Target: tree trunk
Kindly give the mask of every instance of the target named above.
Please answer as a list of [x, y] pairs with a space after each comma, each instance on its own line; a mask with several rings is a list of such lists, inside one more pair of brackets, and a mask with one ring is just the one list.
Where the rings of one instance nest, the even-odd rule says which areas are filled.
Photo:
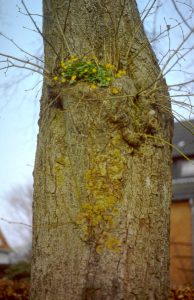
[[[171, 141], [172, 121], [169, 98], [165, 82], [161, 76], [157, 61], [144, 32], [135, 1], [75, 0], [44, 0], [43, 5], [44, 22], [43, 29], [45, 48], [45, 67], [52, 75], [62, 59], [72, 53], [80, 57], [93, 57], [101, 64], [112, 64], [118, 69], [126, 70], [126, 75], [114, 79], [110, 86], [91, 89], [89, 83], [80, 81], [72, 85], [53, 83], [52, 76], [45, 76], [44, 81], [39, 125], [40, 129], [38, 141], [34, 174], [32, 285], [31, 292], [31, 300], [86, 300], [104, 299], [108, 300], [147, 299], [168, 299], [169, 279], [169, 210], [171, 199]], [[120, 92], [113, 94], [113, 88]]]

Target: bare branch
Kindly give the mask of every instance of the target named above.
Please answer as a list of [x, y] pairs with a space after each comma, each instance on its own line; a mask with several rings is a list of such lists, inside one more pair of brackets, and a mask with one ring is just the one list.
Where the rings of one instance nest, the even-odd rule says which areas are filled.
[[[39, 69], [42, 70], [48, 74], [49, 74], [49, 71], [44, 68], [41, 66], [32, 62], [31, 62], [28, 60], [21, 59], [7, 54], [1, 53], [0, 52], [0, 56], [6, 57], [6, 58], [15, 60], [20, 62], [24, 64], [23, 68], [27, 67], [25, 65], [25, 64], [30, 65], [36, 68], [37, 68], [37, 70], [35, 69], [36, 70], [33, 69], [34, 72], [37, 72], [41, 74], [41, 75], [44, 74], [40, 72]], [[9, 59], [8, 61], [10, 62]]]
[[23, 49], [12, 39], [11, 39], [2, 33], [0, 31], [0, 35], [4, 37], [4, 38], [8, 40], [18, 49], [22, 52], [28, 55], [36, 60], [38, 60], [42, 63], [44, 64], [44, 61], [38, 57], [31, 54]]
[[23, 69], [38, 73], [38, 74], [43, 75], [43, 73], [39, 71], [32, 68], [27, 67], [25, 66], [17, 65], [12, 62], [8, 60], [7, 59], [7, 63], [9, 63], [12, 65], [8, 65], [4, 67], [0, 68], [0, 70], [6, 70], [6, 72], [5, 72], [6, 74], [8, 69], [13, 67], [16, 68]]
[[[157, 0], [153, 0], [152, 4], [150, 6], [147, 11], [147, 12], [143, 18], [142, 19], [142, 24], [144, 22], [147, 17], [150, 13], [154, 6]], [[149, 0], [149, 2], [150, 2], [150, 1]], [[149, 4], [149, 3], [148, 2], [148, 4]]]
[[[28, 14], [27, 14], [23, 12], [22, 12], [21, 8], [17, 5], [15, 6], [18, 8], [18, 12], [23, 15], [28, 16]], [[31, 16], [37, 16], [42, 18], [44, 16], [39, 14], [34, 13], [30, 13]]]
[[162, 68], [158, 76], [155, 81], [139, 92], [139, 94], [141, 94], [146, 91], [152, 88], [152, 90], [150, 90], [148, 94], [150, 94], [154, 92], [157, 88], [157, 85], [160, 80], [171, 71], [174, 66], [178, 64], [178, 62], [182, 59], [190, 52], [194, 49], [194, 47], [189, 49], [176, 60], [165, 73], [163, 73], [166, 68], [172, 60], [173, 59], [175, 55], [177, 55], [180, 50], [183, 50], [182, 47], [188, 39], [189, 39], [193, 32], [191, 31], [190, 31], [185, 38], [179, 45], [176, 50], [173, 51], [172, 55], [169, 56], [169, 57]]
[[169, 88], [172, 87], [180, 86], [178, 87], [182, 86], [192, 83], [194, 83], [194, 79], [184, 82], [170, 85], [168, 85]]
[[11, 224], [15, 224], [25, 226], [31, 228], [32, 228], [32, 225], [31, 225], [21, 222], [14, 221], [8, 220], [4, 218], [0, 217], [0, 221], [1, 221]]
[[38, 32], [42, 37], [44, 41], [48, 44], [56, 55], [58, 58], [58, 54], [57, 52], [53, 46], [46, 38], [41, 31], [32, 17], [32, 15], [30, 13], [23, 0], [21, 0], [21, 2], [27, 13], [35, 27]]
[[171, 0], [177, 12], [183, 21], [184, 23], [188, 28], [188, 29], [194, 33], [194, 28], [192, 28], [182, 14], [177, 5], [175, 1], [173, 0]]
[[39, 32], [37, 30], [29, 28], [25, 26], [22, 27], [22, 28], [32, 32], [34, 32], [39, 34]]
[[156, 0], [154, 0], [151, 5], [144, 17], [143, 17], [141, 21], [137, 26], [137, 27], [136, 31], [135, 31], [133, 36], [130, 42], [126, 56], [126, 59], [128, 59], [133, 43], [142, 25], [142, 24], [145, 20], [148, 15], [156, 2]]

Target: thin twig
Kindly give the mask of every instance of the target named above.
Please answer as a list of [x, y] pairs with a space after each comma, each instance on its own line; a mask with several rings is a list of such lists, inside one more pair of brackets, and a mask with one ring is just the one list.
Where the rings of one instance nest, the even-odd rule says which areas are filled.
[[[41, 69], [42, 70], [48, 74], [49, 74], [49, 71], [47, 70], [43, 67], [39, 65], [29, 61], [29, 60], [20, 59], [20, 58], [9, 55], [8, 54], [0, 53], [0, 57], [1, 56], [5, 57], [9, 59], [9, 58], [20, 62], [26, 64], [31, 65], [37, 68], [37, 69]], [[40, 74], [42, 74], [41, 72]]]
[[69, 0], [67, 11], [66, 15], [63, 29], [63, 30], [64, 35], [67, 27], [67, 22], [70, 10], [71, 0]]
[[67, 41], [65, 35], [63, 31], [63, 29], [60, 22], [56, 9], [56, 7], [54, 5], [53, 1], [51, 1], [53, 9], [56, 19], [59, 31], [60, 31], [62, 37], [64, 42], [64, 46], [67, 47], [67, 48], [69, 52], [70, 54], [71, 52], [71, 51]]
[[58, 58], [58, 54], [57, 52], [51, 43], [47, 39], [43, 34], [32, 17], [32, 15], [30, 13], [23, 0], [21, 0], [21, 2], [25, 9], [27, 13], [35, 27], [38, 32], [42, 37], [44, 41], [48, 44], [56, 55]]
[[183, 21], [185, 25], [189, 28], [190, 32], [191, 30], [193, 34], [194, 32], [194, 28], [191, 27], [188, 23], [184, 17], [176, 4], [177, 3], [173, 0], [171, 0], [177, 12]]
[[31, 228], [32, 228], [32, 225], [21, 222], [14, 221], [8, 220], [4, 218], [0, 217], [0, 221], [1, 221], [11, 224], [15, 224], [25, 226]]
[[181, 86], [186, 85], [192, 83], [194, 83], [194, 79], [192, 79], [192, 80], [180, 83], [169, 85], [168, 84], [169, 89], [171, 87]]
[[13, 45], [22, 52], [30, 56], [36, 60], [38, 60], [42, 63], [44, 64], [44, 61], [38, 57], [34, 55], [31, 54], [23, 49], [12, 39], [8, 37], [2, 33], [0, 31], [0, 35], [4, 37], [4, 38], [8, 40], [12, 43], [13, 43]]
[[[17, 68], [24, 69], [34, 72], [35, 72], [43, 76], [43, 73], [37, 70], [24, 66], [17, 65], [12, 62], [8, 60], [7, 62], [11, 64], [12, 65], [9, 65], [5, 67], [0, 68], [0, 70], [8, 70], [8, 69], [13, 67]], [[5, 73], [7, 73], [6, 71]]]
[[[16, 4], [17, 9], [18, 7], [18, 12], [22, 14], [22, 15], [29, 16], [28, 14], [22, 12], [20, 7]], [[41, 17], [41, 18], [44, 16], [36, 13], [30, 13], [30, 15], [35, 16]]]

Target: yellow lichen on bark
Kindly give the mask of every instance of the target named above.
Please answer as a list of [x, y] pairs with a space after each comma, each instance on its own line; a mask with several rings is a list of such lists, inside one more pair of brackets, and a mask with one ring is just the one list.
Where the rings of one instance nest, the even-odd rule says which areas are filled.
[[120, 242], [113, 232], [116, 227], [119, 216], [122, 203], [122, 188], [123, 182], [122, 180], [126, 162], [124, 151], [117, 146], [119, 136], [116, 135], [107, 146], [103, 154], [93, 149], [92, 154], [93, 155], [90, 162], [90, 166], [85, 173], [85, 186], [87, 193], [87, 199], [82, 204], [79, 212], [78, 213], [76, 222], [80, 228], [82, 233], [82, 237], [85, 242], [94, 243], [98, 253], [106, 249], [114, 251], [118, 251], [120, 246]]

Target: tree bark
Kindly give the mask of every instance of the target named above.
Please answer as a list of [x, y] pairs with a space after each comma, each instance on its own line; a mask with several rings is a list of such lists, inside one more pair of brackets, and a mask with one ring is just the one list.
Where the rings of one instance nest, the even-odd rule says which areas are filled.
[[171, 143], [172, 121], [169, 97], [165, 81], [162, 79], [157, 61], [144, 32], [135, 1], [73, 0], [44, 0], [43, 5], [44, 18], [43, 31], [45, 47], [45, 68], [52, 73], [63, 58], [73, 53], [79, 56], [92, 55], [102, 64], [111, 63], [119, 69], [124, 69], [128, 74], [113, 81], [112, 86], [122, 91], [117, 95], [112, 95], [110, 87], [98, 87], [93, 91], [87, 82], [78, 82], [72, 86], [66, 85], [57, 86], [45, 75], [41, 102], [40, 125], [34, 174], [32, 285], [31, 292], [31, 300], [87, 300], [104, 299], [109, 300], [141, 299], [168, 299], [169, 279], [169, 210], [171, 199]]

